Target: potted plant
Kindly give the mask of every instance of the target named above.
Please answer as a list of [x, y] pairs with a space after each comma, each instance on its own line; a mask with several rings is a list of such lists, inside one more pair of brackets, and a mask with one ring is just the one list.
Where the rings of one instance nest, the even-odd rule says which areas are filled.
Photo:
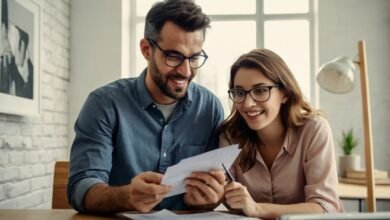
[[339, 160], [340, 170], [340, 175], [344, 177], [346, 173], [347, 170], [360, 170], [360, 155], [354, 154], [353, 153], [354, 149], [358, 146], [359, 142], [357, 138], [354, 134], [352, 129], [351, 129], [346, 132], [344, 130], [342, 133], [342, 138], [340, 142], [340, 147], [342, 148], [344, 155], [340, 156]]

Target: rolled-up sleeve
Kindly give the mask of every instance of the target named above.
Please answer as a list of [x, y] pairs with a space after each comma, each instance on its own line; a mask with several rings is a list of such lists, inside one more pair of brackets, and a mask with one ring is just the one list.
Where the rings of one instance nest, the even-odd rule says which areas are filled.
[[327, 121], [323, 118], [320, 118], [314, 122], [310, 132], [312, 134], [308, 144], [310, 147], [308, 148], [304, 165], [304, 169], [306, 176], [306, 184], [305, 189], [306, 201], [309, 202], [317, 203], [322, 206], [325, 212], [333, 213], [343, 211], [343, 207], [336, 191], [336, 187], [338, 183], [334, 147], [331, 129]]
[[91, 93], [85, 103], [75, 124], [75, 129], [76, 135], [71, 149], [70, 160], [70, 171], [67, 192], [68, 200], [74, 209], [81, 212], [85, 211], [83, 205], [84, 198], [88, 190], [94, 185], [100, 183], [107, 183], [112, 164], [112, 153], [113, 149], [112, 138], [112, 131], [115, 126], [113, 116], [107, 98], [103, 98], [95, 93]]

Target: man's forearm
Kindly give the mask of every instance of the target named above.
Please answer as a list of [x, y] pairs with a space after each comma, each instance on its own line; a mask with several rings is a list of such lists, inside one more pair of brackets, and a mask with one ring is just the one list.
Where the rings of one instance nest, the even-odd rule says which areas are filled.
[[93, 186], [87, 192], [83, 202], [84, 203], [84, 207], [87, 212], [105, 212], [103, 213], [112, 212], [116, 212], [123, 211], [134, 210], [134, 208], [130, 202], [129, 195], [130, 197], [129, 189], [129, 185], [122, 186], [118, 187], [112, 187], [106, 184], [99, 183]]

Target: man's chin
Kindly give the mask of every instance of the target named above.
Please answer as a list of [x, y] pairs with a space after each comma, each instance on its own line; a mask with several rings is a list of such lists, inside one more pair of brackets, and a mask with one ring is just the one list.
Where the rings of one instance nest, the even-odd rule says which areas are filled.
[[170, 90], [167, 94], [166, 92], [165, 95], [173, 99], [177, 99], [176, 100], [180, 99], [184, 97], [186, 93], [186, 89], [178, 89], [174, 90]]

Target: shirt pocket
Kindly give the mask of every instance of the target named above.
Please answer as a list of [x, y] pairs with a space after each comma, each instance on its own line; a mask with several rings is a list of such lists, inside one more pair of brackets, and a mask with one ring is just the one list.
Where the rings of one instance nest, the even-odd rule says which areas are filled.
[[178, 162], [183, 159], [190, 157], [195, 156], [199, 154], [204, 153], [206, 149], [206, 144], [202, 145], [190, 145], [180, 146], [178, 150], [176, 151], [177, 161]]

